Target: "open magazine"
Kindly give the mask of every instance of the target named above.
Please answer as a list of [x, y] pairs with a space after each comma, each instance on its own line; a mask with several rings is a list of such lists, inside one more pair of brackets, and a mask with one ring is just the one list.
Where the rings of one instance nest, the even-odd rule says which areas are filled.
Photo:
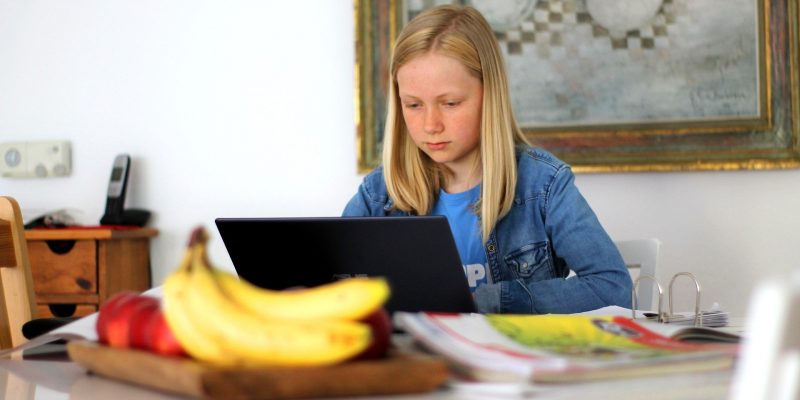
[[571, 382], [662, 374], [727, 369], [732, 367], [738, 348], [735, 344], [681, 342], [656, 333], [628, 318], [618, 316], [562, 315], [455, 314], [397, 312], [395, 316], [395, 323], [409, 334], [422, 346], [448, 360], [455, 371], [466, 378], [482, 381]]

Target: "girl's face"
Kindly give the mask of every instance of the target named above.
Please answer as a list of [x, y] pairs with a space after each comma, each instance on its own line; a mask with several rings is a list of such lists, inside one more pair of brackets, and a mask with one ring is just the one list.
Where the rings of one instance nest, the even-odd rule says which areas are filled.
[[483, 90], [481, 81], [473, 75], [456, 59], [433, 52], [429, 52], [410, 61], [398, 69], [397, 78], [398, 92], [404, 119], [411, 138], [417, 146], [433, 160], [446, 166], [453, 172], [464, 171], [474, 166], [480, 155], [479, 149]]

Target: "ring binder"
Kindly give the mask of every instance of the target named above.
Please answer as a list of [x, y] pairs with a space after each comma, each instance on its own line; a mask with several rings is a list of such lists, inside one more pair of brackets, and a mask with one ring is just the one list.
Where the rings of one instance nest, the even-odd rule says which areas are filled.
[[653, 281], [657, 288], [658, 292], [658, 297], [656, 321], [662, 323], [668, 323], [678, 318], [685, 318], [674, 313], [673, 304], [673, 286], [676, 279], [681, 276], [687, 276], [694, 282], [696, 290], [694, 312], [694, 326], [703, 327], [703, 314], [700, 310], [700, 298], [702, 290], [701, 285], [694, 275], [688, 272], [678, 272], [672, 276], [668, 289], [668, 294], [669, 312], [663, 311], [663, 289], [661, 285], [654, 276], [647, 274], [641, 275], [635, 280], [632, 291], [632, 319], [636, 319], [636, 312], [638, 303], [637, 296], [637, 291], [639, 283], [642, 279], [648, 279]]

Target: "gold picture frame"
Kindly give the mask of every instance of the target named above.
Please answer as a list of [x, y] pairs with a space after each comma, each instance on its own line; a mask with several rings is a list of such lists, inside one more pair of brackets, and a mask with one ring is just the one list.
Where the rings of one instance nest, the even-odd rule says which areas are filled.
[[[618, 87], [611, 87], [592, 104], [591, 95], [580, 99], [581, 106], [570, 108], [568, 102], [576, 92], [566, 95], [557, 93], [514, 106], [517, 116], [542, 109], [554, 98], [567, 104], [564, 108], [572, 112], [549, 126], [545, 123], [520, 124], [527, 137], [535, 144], [552, 152], [573, 166], [575, 172], [597, 172], [780, 169], [800, 167], [800, 111], [798, 89], [800, 78], [800, 52], [798, 28], [799, 0], [735, 0], [749, 7], [724, 7], [729, 14], [748, 10], [746, 15], [732, 15], [752, 29], [733, 42], [721, 33], [718, 46], [708, 38], [698, 38], [700, 55], [670, 60], [671, 49], [658, 49], [659, 34], [675, 36], [663, 40], [667, 47], [693, 39], [680, 36], [680, 30], [692, 17], [692, 7], [717, 0], [685, 0], [654, 0], [661, 3], [657, 16], [664, 26], [625, 32], [627, 43], [640, 43], [625, 50], [631, 59], [648, 60], [648, 51], [658, 52], [656, 67], [697, 63], [698, 77], [692, 76], [695, 70], [686, 69], [680, 83], [673, 84], [677, 94], [670, 93], [670, 80], [653, 80], [648, 85], [666, 89], [665, 99], [672, 95], [676, 100], [662, 102], [660, 96], [653, 95], [650, 103], [665, 110], [666, 117], [623, 120], [618, 115], [627, 116], [629, 106], [587, 122], [570, 119], [593, 106], [606, 107], [607, 101], [617, 102]], [[417, 11], [401, 0], [355, 0], [356, 40], [356, 112], [358, 167], [360, 172], [368, 171], [380, 163], [390, 47], [403, 25]], [[524, 68], [512, 67], [510, 59], [513, 53], [528, 51], [532, 54], [557, 55], [567, 40], [566, 26], [592, 33], [594, 49], [602, 42], [609, 49], [618, 50], [619, 38], [592, 19], [598, 14], [587, 15], [585, 8], [594, 0], [530, 0], [533, 10], [528, 18], [512, 30], [496, 33], [506, 52], [510, 82], [515, 83], [514, 71], [521, 71], [520, 76], [532, 76]], [[549, 82], [532, 82], [521, 85], [523, 94], [545, 92]], [[680, 101], [686, 82], [693, 83], [690, 107]], [[568, 59], [562, 66], [574, 65], [582, 48], [566, 49]], [[580, 86], [585, 83], [579, 77], [560, 86]], [[545, 18], [551, 28], [536, 26], [536, 18]], [[440, 0], [418, 0], [412, 4], [440, 3]], [[557, 116], [562, 110], [560, 102], [550, 113]], [[638, 105], [644, 115], [654, 112]], [[550, 41], [543, 45], [536, 41], [543, 37]], [[614, 78], [622, 79], [627, 72], [622, 71]], [[572, 16], [573, 25], [563, 21]], [[558, 22], [562, 31], [553, 30]], [[618, 54], [605, 49], [603, 54]]]

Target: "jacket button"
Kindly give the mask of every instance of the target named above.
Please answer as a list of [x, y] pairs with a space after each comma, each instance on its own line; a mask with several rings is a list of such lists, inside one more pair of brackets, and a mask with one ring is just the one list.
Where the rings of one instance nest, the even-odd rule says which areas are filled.
[[488, 251], [491, 253], [495, 252], [495, 245], [491, 244], [487, 246]]

